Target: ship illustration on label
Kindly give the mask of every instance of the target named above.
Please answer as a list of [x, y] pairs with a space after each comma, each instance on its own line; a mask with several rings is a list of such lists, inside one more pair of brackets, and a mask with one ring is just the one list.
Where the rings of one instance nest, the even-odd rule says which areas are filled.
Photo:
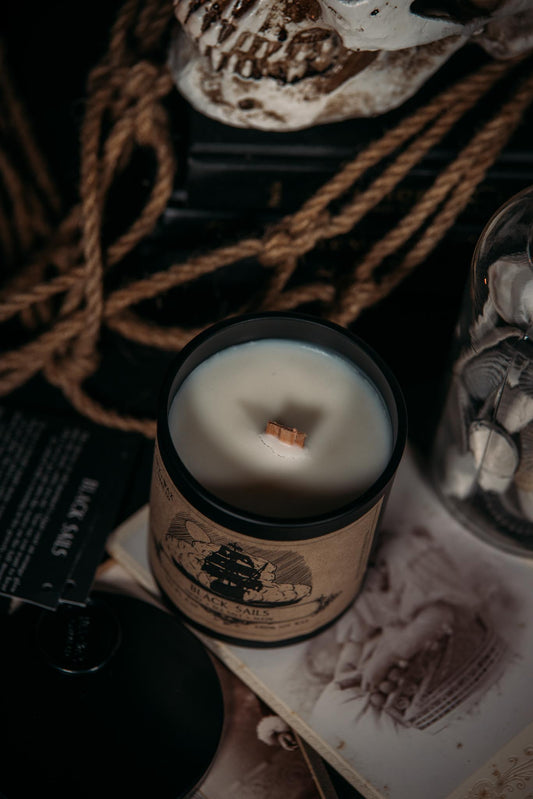
[[[203, 571], [215, 578], [210, 584], [210, 590], [220, 595], [238, 602], [243, 602], [246, 594], [254, 593], [260, 596], [265, 586], [261, 579], [262, 574], [269, 565], [267, 561], [258, 567], [252, 558], [244, 553], [242, 547], [232, 541], [228, 544], [223, 544], [215, 551], [206, 557], [202, 566]], [[291, 602], [297, 601], [297, 597], [288, 601]]]
[[181, 513], [174, 516], [158, 549], [158, 558], [168, 557], [176, 569], [195, 585], [226, 601], [256, 608], [277, 608], [299, 604], [307, 606], [303, 615], [313, 615], [327, 607], [337, 594], [312, 598], [312, 573], [303, 555], [283, 546], [275, 550], [261, 546], [258, 542], [251, 542], [244, 548], [241, 544], [223, 537], [219, 534]]

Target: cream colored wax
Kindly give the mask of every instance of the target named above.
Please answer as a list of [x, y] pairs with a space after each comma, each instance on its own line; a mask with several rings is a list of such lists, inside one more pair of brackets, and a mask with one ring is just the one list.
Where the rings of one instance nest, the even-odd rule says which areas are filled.
[[[172, 440], [183, 463], [198, 482], [219, 498], [239, 509], [269, 517], [299, 518], [330, 512], [357, 498], [377, 479], [387, 465], [393, 446], [391, 423], [383, 400], [370, 380], [354, 365], [333, 353], [299, 342], [271, 339], [264, 339], [230, 347], [209, 358], [192, 371], [178, 390], [169, 411], [169, 424]], [[269, 419], [306, 433], [305, 447], [282, 443], [264, 432]]]

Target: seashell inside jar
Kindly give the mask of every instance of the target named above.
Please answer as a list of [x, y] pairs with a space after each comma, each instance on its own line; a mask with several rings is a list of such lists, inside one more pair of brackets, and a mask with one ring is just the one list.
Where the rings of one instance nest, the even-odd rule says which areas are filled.
[[481, 235], [474, 254], [470, 280], [457, 330], [457, 355], [442, 416], [437, 429], [432, 459], [435, 485], [448, 508], [470, 530], [509, 551], [533, 556], [533, 330], [533, 186], [514, 197], [495, 214]]

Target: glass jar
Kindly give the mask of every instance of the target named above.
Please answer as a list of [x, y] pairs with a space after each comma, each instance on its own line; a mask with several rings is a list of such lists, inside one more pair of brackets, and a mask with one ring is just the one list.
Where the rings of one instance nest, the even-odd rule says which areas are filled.
[[438, 491], [450, 511], [472, 531], [509, 551], [533, 556], [533, 340], [533, 272], [532, 247], [533, 225], [533, 186], [509, 200], [490, 220], [477, 243], [473, 258], [470, 280], [456, 334], [457, 355], [441, 420], [438, 426], [433, 454], [433, 471]]

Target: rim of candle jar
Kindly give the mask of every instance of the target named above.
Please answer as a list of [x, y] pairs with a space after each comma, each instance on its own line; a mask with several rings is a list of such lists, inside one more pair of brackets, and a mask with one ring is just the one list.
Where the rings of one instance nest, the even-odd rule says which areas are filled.
[[[407, 438], [407, 413], [403, 394], [396, 378], [382, 358], [367, 344], [348, 330], [332, 322], [306, 314], [274, 311], [244, 315], [216, 323], [193, 338], [171, 363], [161, 389], [157, 426], [157, 441], [162, 459], [169, 475], [186, 500], [194, 507], [217, 524], [243, 534], [263, 539], [284, 540], [298, 540], [316, 537], [347, 527], [372, 507], [381, 496], [385, 495], [401, 460]], [[313, 345], [342, 357], [359, 368], [376, 388], [386, 407], [392, 427], [393, 447], [386, 467], [372, 484], [352, 501], [325, 513], [295, 518], [288, 518], [262, 515], [243, 510], [224, 501], [204, 487], [187, 468], [179, 456], [170, 434], [169, 413], [172, 402], [180, 386], [192, 371], [211, 356], [229, 347], [262, 339], [290, 340]]]

